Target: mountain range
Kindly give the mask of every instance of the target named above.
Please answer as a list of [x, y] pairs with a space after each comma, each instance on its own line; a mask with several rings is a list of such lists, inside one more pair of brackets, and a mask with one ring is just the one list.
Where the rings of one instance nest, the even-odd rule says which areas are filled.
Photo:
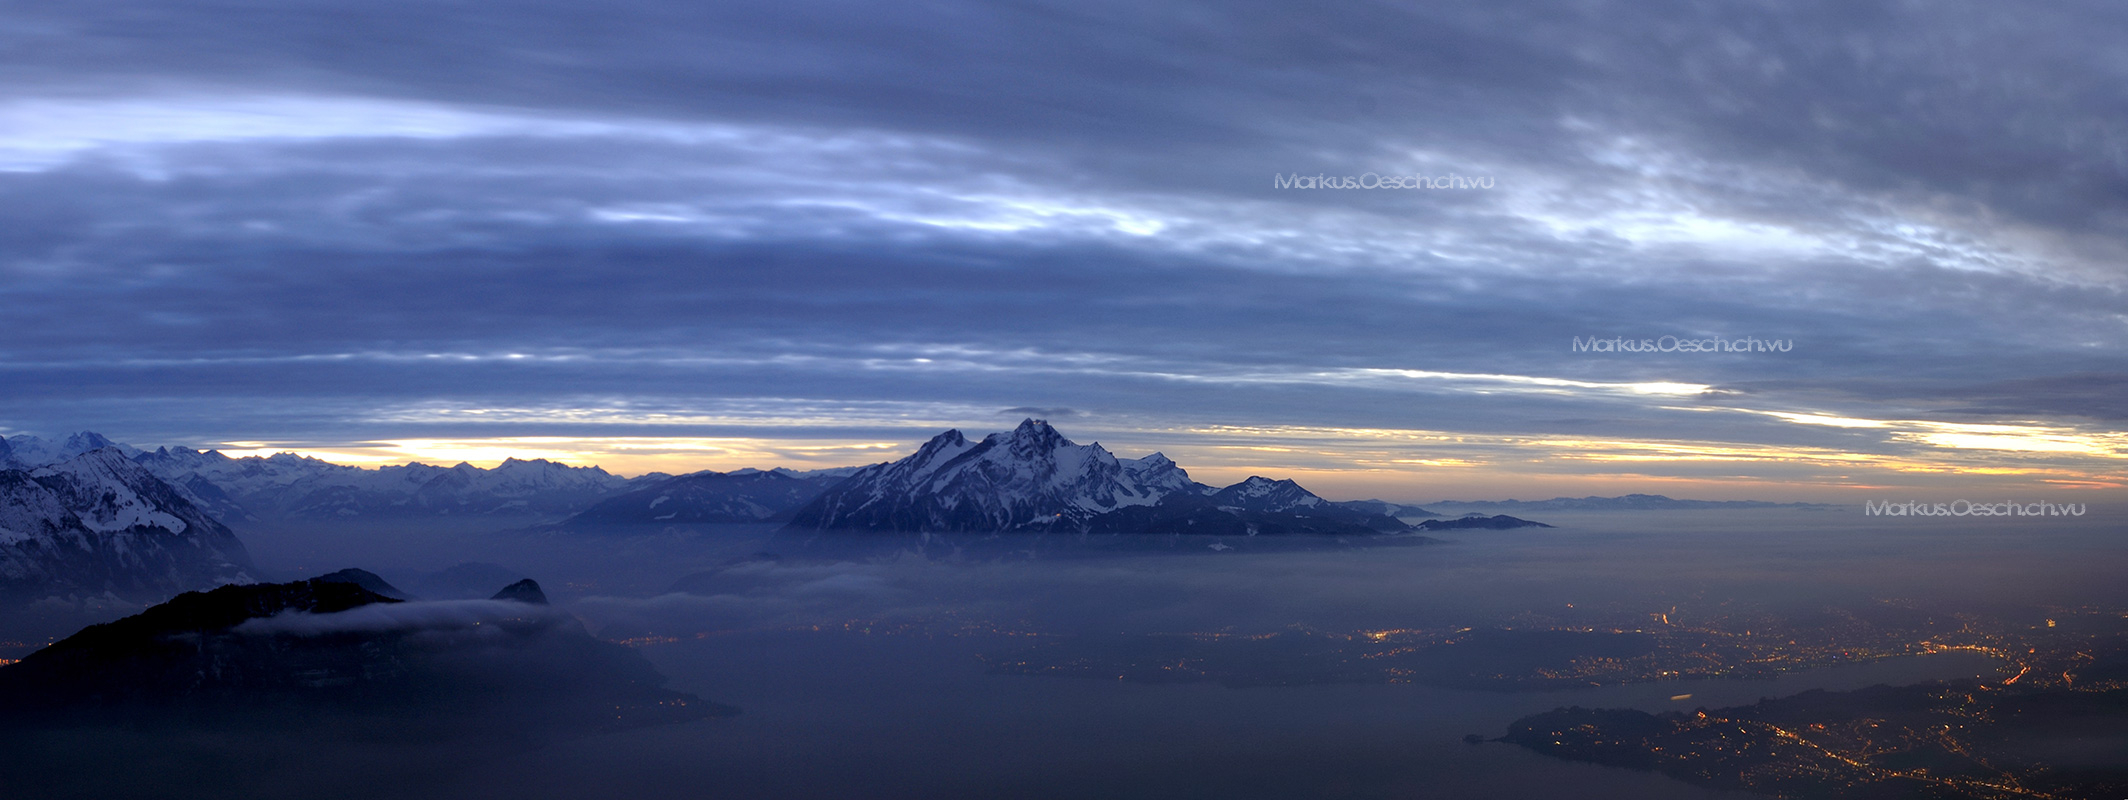
[[113, 596], [128, 599], [158, 599], [187, 590], [254, 581], [257, 571], [234, 532], [113, 445], [74, 454], [39, 452], [40, 457], [56, 454], [61, 460], [31, 469], [15, 458], [11, 468], [0, 469], [0, 599], [17, 600], [51, 597]]
[[623, 491], [600, 501], [566, 519], [559, 527], [582, 530], [603, 529], [650, 524], [745, 523], [779, 521], [857, 471], [855, 467], [801, 472], [782, 468], [767, 471], [747, 469], [726, 473], [708, 471], [634, 481]]
[[1287, 480], [1253, 477], [1228, 487], [1215, 488], [1192, 480], [1185, 470], [1159, 452], [1136, 459], [1120, 459], [1098, 444], [1074, 444], [1043, 420], [1027, 419], [1013, 430], [971, 441], [956, 429], [936, 435], [909, 457], [861, 469], [794, 512], [788, 530], [929, 533], [1059, 532], [1064, 533], [1172, 533], [1243, 535], [1294, 533], [1356, 535], [1409, 532], [1412, 527], [1392, 516], [1330, 502]]
[[1080, 530], [1092, 518], [1124, 507], [1153, 505], [1173, 493], [1203, 494], [1203, 487], [1160, 453], [1137, 459], [1119, 459], [1097, 444], [1077, 446], [1045, 423], [1029, 419], [1010, 433], [993, 434], [973, 443], [956, 429], [935, 436], [907, 458], [863, 468], [797, 511], [791, 528], [829, 530], [942, 531]]
[[656, 524], [777, 522], [858, 467], [806, 471], [744, 469], [726, 473], [705, 471], [676, 476], [659, 472], [626, 479], [595, 467], [576, 467], [542, 459], [507, 459], [492, 469], [461, 463], [450, 468], [418, 463], [372, 467], [343, 465], [291, 453], [236, 457], [213, 451], [167, 446], [148, 451], [118, 443], [94, 432], [81, 432], [56, 441], [21, 435], [0, 439], [0, 467], [33, 469], [100, 448], [115, 448], [172, 486], [185, 500], [233, 525], [272, 525], [324, 520], [394, 520], [459, 517], [582, 528]]
[[[544, 460], [509, 459], [494, 468], [411, 464], [363, 469], [289, 453], [238, 457], [181, 447], [135, 448], [87, 431], [55, 441], [20, 435], [0, 439], [0, 598], [113, 596], [154, 601], [187, 590], [256, 580], [258, 573], [226, 522], [261, 526], [327, 520], [395, 521], [416, 518], [470, 518], [497, 525], [530, 521], [566, 531], [627, 531], [649, 526], [730, 523], [782, 523], [786, 530], [891, 533], [1027, 533], [1371, 536], [1415, 531], [1403, 517], [1439, 517], [1423, 508], [1375, 500], [1331, 502], [1290, 481], [1254, 476], [1226, 488], [1201, 484], [1163, 453], [1121, 459], [1097, 443], [1077, 445], [1042, 420], [1027, 419], [1014, 429], [972, 440], [957, 430], [943, 431], [903, 459], [867, 466], [803, 472], [785, 469], [643, 475], [632, 479]], [[1433, 520], [1420, 525], [1431, 530], [1518, 527], [1526, 522], [1502, 515], [1480, 522]]]
[[109, 447], [116, 448], [129, 458], [138, 455], [140, 451], [130, 446], [112, 441], [97, 433], [84, 431], [74, 434], [62, 440], [52, 441], [29, 435], [18, 435], [0, 438], [0, 469], [30, 469], [63, 461], [92, 451]]
[[530, 460], [508, 459], [496, 467], [486, 469], [463, 463], [447, 468], [418, 463], [370, 468], [341, 465], [290, 453], [233, 458], [219, 452], [166, 447], [136, 455], [136, 461], [186, 493], [196, 503], [234, 521], [402, 518], [412, 516], [560, 516], [575, 512], [629, 487], [631, 481], [595, 467], [574, 467], [542, 459]]

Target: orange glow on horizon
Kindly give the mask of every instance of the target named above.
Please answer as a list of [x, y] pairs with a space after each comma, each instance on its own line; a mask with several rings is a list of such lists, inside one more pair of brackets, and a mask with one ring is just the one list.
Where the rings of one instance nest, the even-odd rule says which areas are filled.
[[[1375, 497], [1402, 502], [1656, 493], [1699, 499], [1742, 499], [1859, 502], [1861, 492], [1905, 492], [1918, 498], [1952, 492], [2047, 491], [2088, 492], [2128, 488], [2111, 459], [2081, 452], [1917, 451], [1894, 454], [1851, 452], [1829, 448], [1732, 442], [1477, 435], [1425, 430], [1212, 426], [1122, 432], [1104, 446], [1124, 459], [1162, 451], [1203, 482], [1222, 486], [1253, 475], [1292, 478], [1333, 500]], [[902, 440], [743, 437], [572, 437], [564, 436], [413, 438], [340, 443], [231, 441], [221, 449], [232, 457], [290, 452], [330, 462], [369, 467], [410, 463], [492, 467], [508, 459], [542, 459], [575, 466], [597, 466], [619, 475], [785, 467], [802, 470], [878, 463], [906, 456], [933, 432], [913, 430]]]

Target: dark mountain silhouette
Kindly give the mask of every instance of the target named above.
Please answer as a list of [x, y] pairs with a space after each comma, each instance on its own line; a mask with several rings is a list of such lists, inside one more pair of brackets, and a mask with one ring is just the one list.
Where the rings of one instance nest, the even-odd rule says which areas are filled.
[[562, 527], [579, 529], [654, 524], [747, 523], [779, 520], [844, 479], [843, 473], [813, 474], [782, 471], [748, 471], [728, 473], [702, 472], [665, 478], [600, 501], [565, 521]]
[[1418, 523], [1417, 528], [1430, 531], [1480, 529], [1491, 530], [1499, 530], [1529, 527], [1550, 528], [1554, 526], [1504, 515], [1489, 516], [1475, 515], [1452, 519], [1431, 519]]
[[529, 580], [508, 586], [492, 600], [401, 601], [365, 586], [383, 583], [367, 572], [348, 570], [300, 582], [235, 586], [185, 594], [133, 616], [88, 628], [0, 669], [0, 716], [28, 724], [115, 717], [203, 724], [249, 724], [262, 714], [286, 722], [317, 717], [360, 717], [387, 732], [457, 735], [476, 730], [513, 735], [565, 734], [688, 720], [733, 713], [729, 708], [661, 687], [663, 679], [636, 651], [592, 638], [575, 618], [551, 608], [537, 584]]

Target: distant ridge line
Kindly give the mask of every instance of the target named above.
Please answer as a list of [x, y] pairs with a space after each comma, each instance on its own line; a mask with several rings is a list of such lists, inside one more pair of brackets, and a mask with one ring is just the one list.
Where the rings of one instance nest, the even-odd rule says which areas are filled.
[[1661, 495], [1635, 493], [1611, 497], [1590, 496], [1577, 498], [1566, 497], [1529, 501], [1515, 499], [1487, 501], [1467, 501], [1445, 500], [1424, 504], [1428, 506], [1549, 511], [1603, 511], [1786, 508], [1821, 510], [1835, 508], [1832, 504], [1796, 502], [1778, 502], [1747, 500], [1704, 500], [1676, 499]]

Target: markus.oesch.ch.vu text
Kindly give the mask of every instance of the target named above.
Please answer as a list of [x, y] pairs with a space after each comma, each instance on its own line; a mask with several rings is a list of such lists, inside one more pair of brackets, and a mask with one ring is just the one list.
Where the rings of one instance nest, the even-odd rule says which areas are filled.
[[1793, 340], [1761, 339], [1754, 337], [1735, 339], [1716, 337], [1700, 339], [1688, 339], [1667, 335], [1656, 339], [1629, 339], [1622, 337], [1601, 338], [1595, 337], [1585, 340], [1580, 337], [1573, 337], [1572, 346], [1573, 352], [1664, 352], [1789, 352], [1793, 346]]

